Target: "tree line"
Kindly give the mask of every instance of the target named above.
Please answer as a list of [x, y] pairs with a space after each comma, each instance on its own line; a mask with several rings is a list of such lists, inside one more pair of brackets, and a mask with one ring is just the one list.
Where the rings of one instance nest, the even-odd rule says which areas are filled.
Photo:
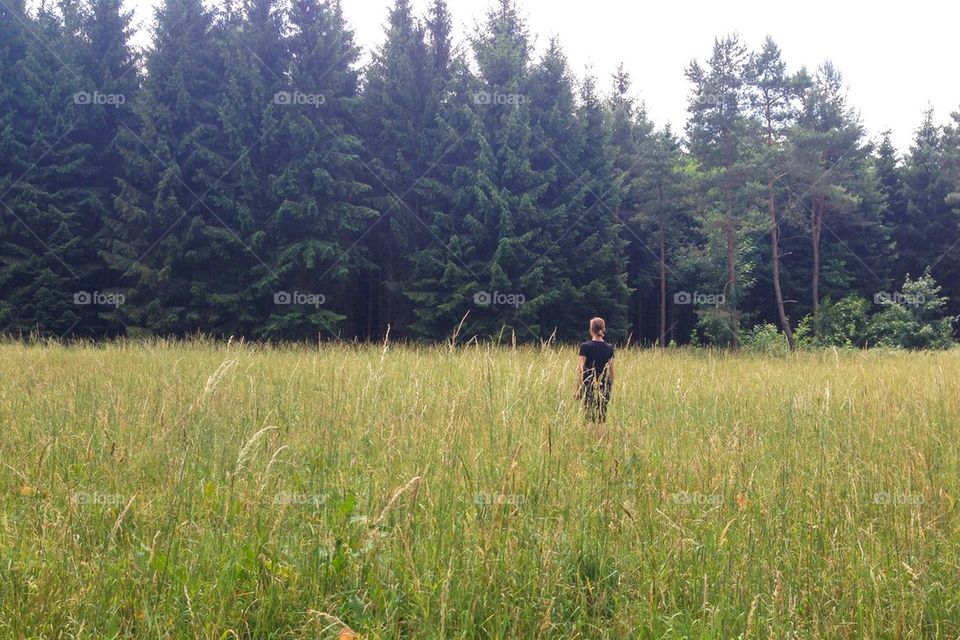
[[773, 333], [790, 343], [946, 346], [952, 342], [954, 317], [960, 310], [960, 112], [944, 127], [927, 111], [906, 154], [900, 155], [887, 134], [870, 141], [834, 65], [789, 70], [773, 39], [753, 51], [735, 35], [716, 38], [710, 58], [688, 64], [689, 118], [682, 133], [653, 123], [622, 65], [611, 79], [575, 75], [557, 38], [539, 55], [514, 0], [496, 0], [466, 42], [455, 42], [445, 0], [432, 0], [426, 15], [415, 15], [408, 0], [396, 0], [387, 16], [385, 41], [364, 66], [353, 34], [337, 0], [244, 0], [207, 8], [200, 0], [163, 0], [155, 12], [151, 45], [144, 53], [131, 46], [131, 15], [118, 0], [67, 0], [29, 10], [22, 0], [0, 2], [0, 334], [63, 337], [206, 334], [270, 340], [395, 338], [427, 341], [478, 336], [520, 341], [577, 340], [591, 314], [606, 317], [611, 338], [655, 345], [694, 342], [735, 347]]

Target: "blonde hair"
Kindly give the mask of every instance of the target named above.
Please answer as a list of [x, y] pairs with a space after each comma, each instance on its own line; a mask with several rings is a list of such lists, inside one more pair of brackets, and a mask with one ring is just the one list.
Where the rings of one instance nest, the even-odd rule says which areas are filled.
[[589, 329], [591, 334], [596, 335], [602, 338], [604, 337], [605, 327], [605, 322], [603, 318], [599, 317], [595, 317], [590, 320]]

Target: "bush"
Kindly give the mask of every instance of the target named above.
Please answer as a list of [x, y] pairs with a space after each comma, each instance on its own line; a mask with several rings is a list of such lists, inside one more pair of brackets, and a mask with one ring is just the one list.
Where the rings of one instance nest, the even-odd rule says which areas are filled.
[[697, 323], [693, 330], [691, 337], [691, 343], [698, 346], [706, 346], [729, 347], [733, 342], [733, 332], [731, 328], [731, 310], [723, 306], [708, 307], [697, 310]]
[[764, 323], [753, 327], [742, 336], [742, 346], [747, 350], [770, 355], [782, 355], [788, 352], [788, 347], [785, 336], [779, 331], [775, 325], [768, 323]]
[[821, 305], [816, 314], [805, 316], [800, 322], [795, 332], [795, 338], [798, 345], [805, 346], [834, 347], [851, 347], [864, 346], [866, 342], [870, 308], [868, 301], [858, 296], [850, 295], [832, 303], [828, 298]]
[[872, 315], [869, 301], [857, 296], [847, 296], [835, 302], [825, 300], [816, 314], [804, 317], [800, 322], [795, 333], [797, 344], [802, 346], [847, 347], [879, 346], [912, 349], [944, 349], [955, 345], [952, 330], [957, 317], [944, 316], [947, 299], [940, 295], [941, 288], [932, 277], [928, 268], [920, 279], [914, 280], [907, 276], [901, 291], [892, 294], [885, 292], [877, 293], [873, 301], [883, 309]]
[[867, 340], [873, 345], [914, 349], [945, 349], [954, 345], [953, 326], [957, 318], [953, 316], [943, 316], [947, 301], [946, 297], [940, 295], [941, 288], [932, 277], [928, 268], [918, 280], [912, 280], [907, 276], [901, 292], [890, 296], [878, 296], [877, 302], [885, 307], [871, 319], [867, 328]]

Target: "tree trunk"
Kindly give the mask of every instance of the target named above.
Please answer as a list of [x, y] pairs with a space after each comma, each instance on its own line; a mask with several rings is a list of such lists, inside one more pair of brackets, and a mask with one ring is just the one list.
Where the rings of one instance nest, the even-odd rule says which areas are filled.
[[[774, 193], [774, 181], [772, 168], [768, 165], [768, 211], [770, 222], [771, 252], [771, 268], [779, 321], [788, 343], [788, 348], [792, 351], [794, 347], [792, 332], [789, 319], [785, 311], [780, 278], [779, 241], [779, 227], [777, 221]], [[774, 143], [774, 129], [772, 111], [772, 101], [765, 91], [765, 114], [768, 149], [773, 149]]]
[[790, 350], [794, 349], [794, 345], [790, 321], [785, 311], [780, 279], [779, 242], [779, 234], [774, 197], [773, 178], [772, 173], [768, 172], [768, 210], [770, 221], [771, 255], [772, 275], [779, 320]]
[[732, 346], [733, 350], [738, 350], [740, 345], [739, 336], [739, 325], [737, 309], [736, 284], [735, 232], [734, 221], [728, 219], [725, 225], [726, 253], [727, 283], [726, 289], [731, 299], [731, 304], [728, 305], [730, 316], [730, 326], [732, 333]]
[[815, 315], [819, 308], [819, 281], [820, 259], [820, 241], [823, 225], [823, 212], [824, 204], [822, 198], [815, 198], [813, 204], [813, 210], [812, 231], [811, 235], [813, 259], [812, 274], [812, 285], [813, 311]]
[[658, 343], [661, 348], [666, 347], [666, 278], [665, 255], [665, 229], [662, 219], [659, 223], [659, 293], [660, 297], [659, 312]]

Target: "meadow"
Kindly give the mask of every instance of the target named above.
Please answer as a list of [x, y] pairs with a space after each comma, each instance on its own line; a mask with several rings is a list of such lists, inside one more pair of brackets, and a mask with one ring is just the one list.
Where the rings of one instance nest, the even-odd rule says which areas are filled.
[[50, 638], [952, 638], [960, 635], [960, 535], [955, 501], [960, 494], [960, 352], [820, 351], [779, 356], [687, 350], [621, 349], [608, 425], [586, 425], [573, 398], [575, 349], [558, 347], [262, 346], [190, 341], [73, 345], [4, 343], [0, 352], [0, 638]]

